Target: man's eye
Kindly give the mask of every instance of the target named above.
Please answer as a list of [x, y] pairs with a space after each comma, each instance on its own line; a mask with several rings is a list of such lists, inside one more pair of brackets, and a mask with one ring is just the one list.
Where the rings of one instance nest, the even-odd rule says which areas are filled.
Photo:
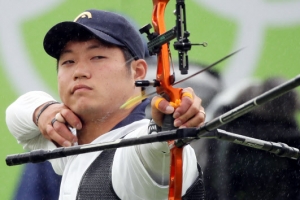
[[94, 60], [106, 58], [103, 56], [95, 56], [90, 59]]
[[64, 65], [74, 63], [74, 61], [72, 60], [67, 60], [63, 62], [62, 61], [62, 65]]

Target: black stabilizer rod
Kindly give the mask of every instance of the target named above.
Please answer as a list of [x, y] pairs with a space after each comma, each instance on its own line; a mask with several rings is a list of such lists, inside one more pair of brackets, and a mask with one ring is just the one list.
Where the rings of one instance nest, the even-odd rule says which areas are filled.
[[257, 149], [266, 151], [274, 154], [280, 157], [285, 157], [296, 160], [299, 159], [300, 155], [299, 149], [292, 147], [291, 147], [286, 144], [278, 142], [278, 143], [274, 142], [266, 141], [249, 137], [229, 132], [220, 129], [216, 129], [208, 133], [201, 137], [202, 138], [215, 139], [227, 141], [231, 142], [235, 144], [241, 145]]
[[[220, 127], [220, 126], [224, 125], [245, 114], [257, 107], [282, 95], [286, 93], [300, 85], [300, 75], [299, 75], [294, 78], [258, 96], [225, 113], [204, 124], [203, 126], [199, 128], [197, 138], [200, 138], [205, 134]], [[191, 142], [193, 140], [189, 138], [185, 139], [181, 139], [176, 142], [176, 146], [178, 147], [183, 146]]]
[[161, 132], [159, 134], [155, 134], [138, 137], [139, 138], [120, 139], [110, 142], [101, 143], [95, 144], [91, 144], [81, 145], [69, 147], [63, 147], [51, 150], [34, 150], [30, 152], [18, 154], [10, 155], [6, 156], [6, 164], [9, 166], [24, 164], [29, 162], [33, 163], [37, 163], [52, 159], [60, 158], [68, 156], [86, 153], [104, 150], [107, 149], [113, 149], [117, 148], [143, 144], [155, 142], [159, 142], [178, 139], [183, 138], [195, 137], [196, 133], [196, 128], [188, 128], [186, 129], [177, 129], [169, 131]]

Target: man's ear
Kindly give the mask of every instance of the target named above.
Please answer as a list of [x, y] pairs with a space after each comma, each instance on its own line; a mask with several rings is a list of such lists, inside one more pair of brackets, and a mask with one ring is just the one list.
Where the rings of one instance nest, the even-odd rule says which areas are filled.
[[145, 78], [147, 71], [148, 67], [146, 61], [144, 59], [140, 59], [135, 61], [132, 63], [132, 72], [135, 80], [143, 80]]

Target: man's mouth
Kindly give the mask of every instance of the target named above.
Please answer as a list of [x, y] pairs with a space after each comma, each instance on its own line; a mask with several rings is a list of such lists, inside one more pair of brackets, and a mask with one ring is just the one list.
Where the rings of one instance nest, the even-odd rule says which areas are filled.
[[79, 85], [75, 85], [72, 90], [72, 94], [76, 93], [74, 92], [83, 91], [92, 90], [92, 88], [86, 85], [81, 84]]

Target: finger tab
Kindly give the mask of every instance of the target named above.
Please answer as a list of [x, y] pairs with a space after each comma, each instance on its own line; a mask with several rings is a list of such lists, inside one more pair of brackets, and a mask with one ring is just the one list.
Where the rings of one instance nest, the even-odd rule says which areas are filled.
[[161, 101], [165, 99], [161, 97], [159, 97], [155, 102], [155, 108], [159, 109], [158, 106]]
[[182, 97], [188, 97], [192, 99], [193, 101], [193, 95], [192, 94], [188, 92], [184, 92], [182, 95]]
[[170, 105], [175, 108], [179, 107], [181, 103], [181, 100], [180, 99], [176, 99], [175, 102], [170, 102]]

